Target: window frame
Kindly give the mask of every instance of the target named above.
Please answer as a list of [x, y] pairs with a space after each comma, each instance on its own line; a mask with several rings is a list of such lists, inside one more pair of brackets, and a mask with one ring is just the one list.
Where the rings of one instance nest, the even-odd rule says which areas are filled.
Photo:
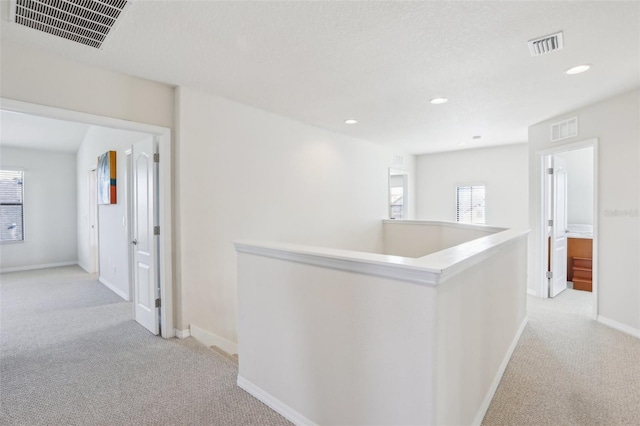
[[[23, 168], [16, 167], [0, 166], [0, 172], [17, 172], [21, 173], [22, 181], [22, 186], [21, 190], [22, 192], [21, 203], [19, 204], [22, 208], [22, 212], [21, 216], [22, 222], [21, 226], [22, 232], [21, 239], [11, 240], [4, 240], [0, 239], [0, 244], [8, 244], [21, 243], [25, 242], [26, 238], [25, 225], [25, 176], [26, 174]], [[8, 205], [19, 205], [17, 204], [5, 204]], [[6, 205], [2, 204], [0, 201], [0, 205]]]
[[[455, 193], [454, 197], [455, 199], [455, 223], [478, 225], [487, 225], [487, 185], [482, 182], [475, 182], [473, 183], [460, 183], [456, 184], [454, 189]], [[459, 200], [459, 190], [462, 188], [473, 188], [474, 187], [483, 187], [484, 191], [483, 222], [473, 222], [473, 205], [471, 212], [471, 221], [460, 221], [460, 216], [459, 209], [460, 205]], [[471, 189], [472, 193], [473, 189]]]

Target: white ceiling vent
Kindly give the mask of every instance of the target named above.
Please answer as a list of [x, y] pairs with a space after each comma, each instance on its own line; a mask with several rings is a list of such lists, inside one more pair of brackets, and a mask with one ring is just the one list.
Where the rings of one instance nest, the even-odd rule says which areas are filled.
[[578, 117], [572, 117], [572, 118], [559, 122], [555, 123], [551, 125], [551, 141], [553, 142], [577, 136], [578, 134]]
[[99, 49], [103, 44], [107, 36], [114, 26], [118, 18], [130, 0], [11, 0], [11, 20], [15, 23]]
[[563, 32], [558, 32], [558, 33], [542, 37], [528, 41], [528, 46], [532, 57], [533, 56], [537, 56], [557, 50], [563, 49]]

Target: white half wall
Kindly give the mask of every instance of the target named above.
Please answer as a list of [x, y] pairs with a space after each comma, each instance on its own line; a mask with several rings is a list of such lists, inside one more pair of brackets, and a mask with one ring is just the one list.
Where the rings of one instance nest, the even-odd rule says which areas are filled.
[[24, 228], [25, 240], [21, 242], [4, 243], [0, 245], [0, 270], [20, 270], [47, 265], [73, 264], [77, 262], [76, 227], [76, 154], [6, 147], [2, 146], [0, 150], [0, 162], [2, 167], [24, 169]]
[[[541, 264], [542, 236], [540, 213], [541, 182], [538, 152], [568, 144], [597, 138], [599, 149], [598, 179], [596, 183], [598, 198], [597, 246], [598, 262], [594, 269], [597, 273], [598, 315], [633, 329], [640, 329], [640, 269], [638, 260], [640, 256], [640, 218], [638, 213], [640, 206], [640, 92], [635, 90], [610, 99], [548, 120], [529, 127], [530, 163], [530, 209], [531, 227], [529, 259], [529, 289], [537, 292], [544, 268]], [[579, 136], [552, 143], [550, 139], [550, 124], [576, 116], [579, 123]]]
[[[365, 141], [341, 135], [182, 86], [177, 92], [176, 197], [177, 283], [178, 329], [186, 329], [191, 323], [230, 342], [237, 342], [236, 257], [232, 241], [242, 239], [258, 239], [383, 252], [383, 236], [381, 222], [388, 214], [388, 168], [393, 165], [396, 151]], [[414, 157], [405, 154], [404, 166], [413, 177]], [[410, 200], [415, 199], [411, 193], [414, 185], [410, 180]]]
[[116, 161], [117, 205], [98, 205], [99, 261], [99, 277], [100, 281], [125, 300], [131, 300], [129, 277], [129, 244], [126, 203], [127, 190], [126, 171], [127, 160], [126, 151], [133, 143], [151, 136], [140, 133], [95, 126], [91, 125], [77, 154], [77, 173], [78, 221], [77, 226], [78, 256], [79, 264], [88, 271], [91, 265], [90, 230], [89, 171], [97, 165], [97, 157], [107, 151], [112, 150], [117, 152]]
[[456, 187], [461, 185], [476, 184], [486, 184], [486, 224], [499, 227], [527, 229], [529, 225], [528, 218], [528, 149], [526, 144], [510, 145], [422, 155], [416, 158], [416, 178], [417, 196], [416, 219], [456, 222]]
[[589, 147], [557, 154], [556, 156], [564, 159], [566, 163], [568, 176], [567, 201], [567, 216], [568, 224], [580, 224], [593, 225], [593, 189], [594, 181], [593, 158], [593, 148]]

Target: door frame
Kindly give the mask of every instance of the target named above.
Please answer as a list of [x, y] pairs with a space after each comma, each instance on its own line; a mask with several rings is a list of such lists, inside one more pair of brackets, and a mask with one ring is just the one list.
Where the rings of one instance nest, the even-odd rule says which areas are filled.
[[160, 280], [161, 298], [161, 315], [162, 319], [161, 335], [165, 338], [175, 337], [174, 318], [172, 263], [172, 167], [172, 137], [170, 128], [119, 119], [87, 113], [74, 111], [4, 98], [0, 98], [0, 109], [3, 110], [92, 125], [151, 134], [157, 138], [160, 158], [158, 178], [159, 209], [158, 213], [161, 232], [159, 236], [159, 267], [158, 276]]
[[[599, 177], [598, 165], [599, 161], [599, 139], [594, 138], [538, 151], [536, 155], [541, 189], [537, 212], [538, 225], [540, 230], [538, 244], [541, 249], [538, 254], [541, 268], [546, 268], [548, 255], [548, 248], [546, 226], [549, 197], [549, 188], [546, 182], [547, 177], [546, 166], [549, 157], [565, 152], [592, 147], [593, 151], [593, 176], [594, 180], [593, 191], [593, 228], [592, 291], [594, 299], [592, 315], [595, 320], [598, 314], [598, 282], [599, 258], [598, 254], [599, 216], [599, 203], [598, 199]], [[548, 280], [543, 272], [537, 285], [538, 295], [542, 298], [548, 298]]]
[[99, 274], [99, 215], [99, 210], [97, 202], [97, 165], [90, 165], [89, 172], [89, 205], [90, 227], [90, 242], [94, 243], [93, 247], [90, 245], [91, 269], [92, 273]]

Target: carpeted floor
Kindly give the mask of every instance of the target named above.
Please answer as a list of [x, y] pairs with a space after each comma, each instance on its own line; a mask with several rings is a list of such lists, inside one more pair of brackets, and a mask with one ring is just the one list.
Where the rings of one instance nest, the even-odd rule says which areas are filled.
[[182, 340], [157, 338], [134, 322], [132, 304], [124, 301], [78, 267], [66, 267], [44, 270], [4, 274], [0, 276], [1, 303], [0, 334], [0, 425], [288, 425], [287, 421], [236, 386], [237, 366], [230, 360], [190, 338]]
[[553, 299], [528, 298], [528, 312], [529, 322], [520, 339], [498, 389], [483, 421], [483, 425], [576, 425], [587, 426], [640, 425], [640, 340], [607, 327], [592, 320], [592, 294], [568, 289]]
[[[286, 425], [287, 421], [236, 386], [237, 366], [230, 360], [192, 339], [168, 340], [153, 336], [133, 321], [132, 304], [124, 301], [76, 266], [0, 275], [0, 425]], [[529, 321], [484, 420], [483, 425], [640, 425], [640, 341], [590, 320], [592, 294], [569, 290], [552, 300], [528, 298]]]

